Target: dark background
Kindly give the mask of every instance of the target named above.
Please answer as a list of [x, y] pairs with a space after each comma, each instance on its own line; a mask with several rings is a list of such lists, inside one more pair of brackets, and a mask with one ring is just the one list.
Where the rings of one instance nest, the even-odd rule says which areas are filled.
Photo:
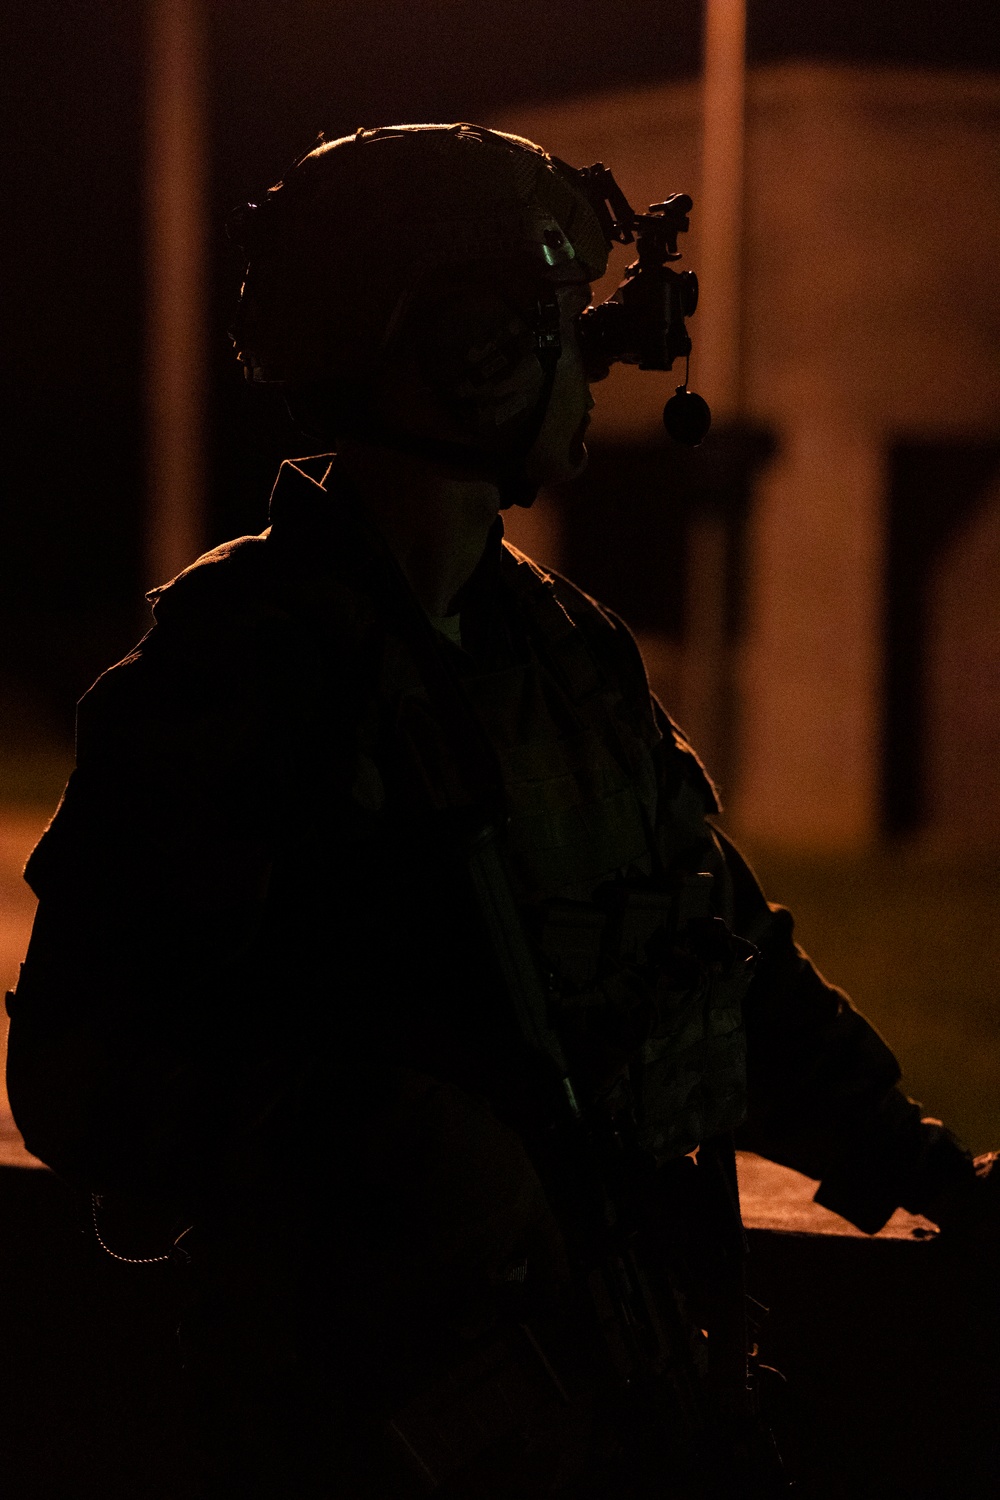
[[[143, 7], [131, 0], [68, 6], [58, 0], [33, 0], [7, 9], [3, 48], [11, 73], [7, 86], [0, 374], [4, 416], [4, 494], [0, 554], [0, 747], [70, 737], [74, 701], [100, 668], [124, 652], [146, 621], [140, 563], [143, 514]], [[293, 431], [242, 384], [224, 332], [240, 274], [222, 233], [229, 208], [258, 194], [317, 136], [399, 119], [482, 119], [517, 101], [550, 99], [604, 87], [692, 76], [700, 66], [701, 5], [694, 0], [547, 0], [509, 0], [491, 7], [478, 0], [398, 0], [376, 5], [350, 0], [229, 0], [210, 5], [208, 158], [211, 274], [209, 449], [209, 540], [265, 525], [267, 492], [277, 458], [297, 445]], [[807, 58], [983, 68], [1000, 67], [1000, 9], [993, 0], [970, 0], [946, 7], [928, 0], [750, 0], [750, 61]]]
[[[144, 505], [143, 44], [141, 0], [18, 0], [5, 8], [0, 47], [10, 72], [0, 92], [5, 144], [0, 273], [0, 387], [4, 414], [0, 541], [0, 797], [6, 748], [71, 738], [74, 701], [103, 666], [123, 653], [146, 624], [141, 561]], [[511, 103], [694, 75], [700, 64], [701, 5], [689, 0], [575, 0], [397, 0], [376, 6], [332, 0], [202, 0], [212, 13], [209, 138], [212, 293], [210, 317], [209, 492], [211, 540], [262, 527], [274, 463], [294, 436], [242, 383], [224, 332], [239, 278], [222, 233], [230, 207], [261, 192], [315, 137], [400, 118], [487, 118]], [[995, 1436], [995, 1381], [981, 1380], [993, 1357], [996, 1324], [984, 1318], [983, 1284], [946, 1267], [923, 1279], [886, 1244], [882, 1264], [849, 1264], [858, 1240], [766, 1245], [758, 1232], [754, 1249], [762, 1299], [774, 1305], [768, 1352], [788, 1373], [817, 1424], [810, 1431], [832, 1494], [879, 1497], [989, 1494], [989, 1480], [963, 1487]], [[83, 1266], [78, 1229], [48, 1174], [7, 1169], [2, 1189], [7, 1218], [25, 1231], [3, 1237], [4, 1342], [14, 1385], [2, 1392], [8, 1494], [85, 1495], [89, 1476], [102, 1495], [136, 1495], [154, 1462], [170, 1472], [163, 1404], [146, 1405], [149, 1382], [135, 1360], [165, 1357], [127, 1294], [100, 1292], [111, 1262]], [[762, 870], [766, 888], [797, 911], [806, 944], [891, 1038], [903, 1041], [906, 1065], [924, 1080], [926, 1102], [983, 1149], [996, 1143], [995, 1020], [996, 876], [964, 861], [944, 881], [937, 866], [905, 865], [895, 855], [816, 880], [787, 867]], [[750, 61], [804, 58], [1000, 69], [1000, 7], [995, 0], [750, 0]], [[892, 523], [902, 539], [889, 592], [927, 574], [926, 549], [902, 534], [900, 497], [926, 490], [924, 537], [933, 529], [943, 455], [919, 450], [893, 456]], [[914, 702], [913, 614], [897, 609], [900, 676], [889, 685], [899, 701]], [[580, 520], [598, 528], [600, 503], [622, 466], [597, 453]], [[28, 894], [15, 876], [26, 932], [7, 941], [11, 979], [31, 920]], [[630, 546], [658, 521], [646, 502], [627, 513]], [[651, 616], [658, 589], [649, 573], [636, 577], [637, 607]], [[680, 578], [675, 579], [666, 627], [679, 630]], [[962, 484], [971, 492], [979, 473], [974, 455]], [[918, 766], [898, 794], [912, 800]]]

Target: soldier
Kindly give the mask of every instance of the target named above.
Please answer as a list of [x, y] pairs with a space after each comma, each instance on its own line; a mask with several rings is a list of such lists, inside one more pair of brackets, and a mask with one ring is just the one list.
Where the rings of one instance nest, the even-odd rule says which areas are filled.
[[244, 221], [249, 263], [233, 338], [248, 377], [277, 387], [321, 456], [282, 465], [266, 531], [213, 550], [151, 595], [156, 625], [80, 702], [77, 769], [26, 874], [41, 903], [11, 1015], [9, 1094], [29, 1149], [95, 1197], [98, 1232], [117, 1203], [158, 1214], [186, 1264], [181, 1343], [203, 1429], [206, 1496], [529, 1496], [762, 1495], [782, 1492], [748, 1367], [732, 1139], [821, 1180], [818, 1200], [873, 1233], [900, 1204], [954, 1229], [993, 1213], [994, 1178], [900, 1092], [898, 1064], [878, 1035], [794, 945], [790, 914], [767, 903], [745, 861], [712, 822], [716, 793], [691, 748], [650, 694], [634, 640], [609, 611], [504, 543], [501, 512], [583, 469], [591, 380], [608, 372], [608, 340], [581, 343], [582, 320], [627, 206], [595, 172], [576, 172], [524, 139], [464, 125], [367, 129], [312, 150]]

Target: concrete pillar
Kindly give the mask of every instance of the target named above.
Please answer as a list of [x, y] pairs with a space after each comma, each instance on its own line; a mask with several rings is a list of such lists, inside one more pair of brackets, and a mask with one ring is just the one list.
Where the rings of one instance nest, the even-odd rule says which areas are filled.
[[721, 508], [709, 505], [693, 510], [689, 519], [685, 565], [684, 647], [682, 651], [678, 700], [675, 710], [686, 732], [727, 798], [730, 766], [731, 696], [730, 644], [726, 627], [729, 530], [726, 517]]
[[878, 834], [882, 652], [884, 495], [883, 448], [877, 435], [830, 412], [832, 392], [821, 391], [803, 405], [803, 420], [786, 434], [779, 460], [759, 483], [750, 536], [749, 628], [741, 662], [741, 773], [731, 806], [732, 822], [749, 838], [762, 844], [833, 851], [861, 848]]
[[164, 582], [193, 560], [204, 547], [204, 410], [206, 390], [205, 317], [205, 187], [207, 156], [204, 96], [205, 42], [200, 0], [147, 0], [147, 198], [146, 202], [147, 352], [147, 522], [145, 573], [148, 584]]

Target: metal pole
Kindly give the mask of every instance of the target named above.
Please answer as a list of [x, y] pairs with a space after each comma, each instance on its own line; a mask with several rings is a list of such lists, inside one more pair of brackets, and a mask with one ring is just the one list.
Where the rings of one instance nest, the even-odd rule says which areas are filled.
[[[696, 361], [692, 361], [694, 381], [712, 405], [717, 430], [736, 419], [740, 404], [740, 325], [745, 73], [745, 0], [706, 0], [704, 50], [702, 175], [698, 211], [700, 226], [699, 274], [702, 290], [697, 316]], [[731, 525], [723, 494], [695, 506], [690, 517], [686, 566], [685, 648], [682, 666], [681, 700], [684, 726], [726, 794], [734, 771], [735, 688], [731, 644], [727, 635], [727, 592]]]
[[199, 0], [148, 0], [146, 225], [147, 325], [147, 517], [145, 566], [147, 582], [156, 584], [171, 577], [198, 555], [205, 542], [203, 464], [205, 379], [205, 202], [204, 39]]
[[732, 419], [740, 405], [740, 333], [744, 152], [746, 0], [706, 0], [704, 50], [702, 179], [699, 212], [701, 240], [699, 267], [706, 295], [698, 311], [698, 386], [703, 390], [717, 419]]

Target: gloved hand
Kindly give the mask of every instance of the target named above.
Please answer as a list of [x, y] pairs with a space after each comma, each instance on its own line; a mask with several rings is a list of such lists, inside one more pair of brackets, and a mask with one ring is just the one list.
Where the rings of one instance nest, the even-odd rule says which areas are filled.
[[974, 1171], [953, 1182], [923, 1206], [921, 1211], [939, 1227], [947, 1243], [957, 1244], [962, 1241], [979, 1246], [1000, 1246], [1000, 1152], [988, 1152], [974, 1159]]

